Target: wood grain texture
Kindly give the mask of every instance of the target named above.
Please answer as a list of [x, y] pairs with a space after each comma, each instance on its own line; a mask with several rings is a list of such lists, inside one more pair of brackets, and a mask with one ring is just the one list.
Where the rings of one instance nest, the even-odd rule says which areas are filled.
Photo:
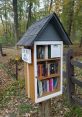
[[50, 117], [50, 112], [51, 104], [51, 100], [49, 100], [39, 103], [39, 111], [40, 109], [39, 113], [39, 117]]
[[34, 74], [34, 50], [32, 48], [32, 64], [29, 64], [29, 72], [30, 84], [29, 83], [30, 87], [30, 97], [35, 103], [35, 87]]

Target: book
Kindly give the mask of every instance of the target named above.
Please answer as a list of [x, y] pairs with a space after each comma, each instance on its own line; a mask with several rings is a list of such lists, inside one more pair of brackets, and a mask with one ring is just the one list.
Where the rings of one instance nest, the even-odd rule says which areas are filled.
[[42, 81], [38, 80], [38, 86], [37, 84], [38, 92], [38, 96], [42, 96], [43, 91], [42, 86]]
[[37, 46], [37, 58], [40, 59], [44, 59], [45, 57], [45, 47], [41, 45], [39, 46]]
[[43, 80], [42, 82], [43, 92], [47, 92], [47, 80]]
[[49, 91], [53, 91], [53, 79], [51, 77], [49, 80]]
[[42, 63], [42, 76], [44, 76], [44, 77], [48, 75], [48, 72], [47, 68], [48, 70], [47, 65], [45, 62], [43, 65]]
[[58, 73], [58, 64], [57, 60], [54, 64], [54, 72], [57, 73]]
[[55, 72], [55, 67], [54, 63], [51, 63], [50, 66], [50, 74], [54, 74]]
[[42, 79], [42, 72], [43, 64], [38, 64], [37, 70], [38, 78]]
[[48, 45], [46, 45], [45, 48], [45, 59], [48, 59]]
[[39, 78], [40, 76], [40, 64], [38, 64], [37, 67], [37, 72]]
[[49, 77], [50, 75], [50, 63], [48, 63], [47, 66], [48, 66], [47, 70], [48, 74]]
[[52, 46], [48, 45], [48, 58], [51, 58], [51, 47]]
[[49, 80], [47, 80], [47, 92], [49, 92]]
[[50, 72], [49, 70], [48, 73], [53, 74], [58, 73], [58, 62], [55, 62], [51, 63], [48, 69], [50, 68]]
[[46, 76], [46, 65], [45, 62], [42, 66], [42, 76]]
[[58, 82], [58, 78], [53, 78], [53, 87], [54, 89], [57, 88]]

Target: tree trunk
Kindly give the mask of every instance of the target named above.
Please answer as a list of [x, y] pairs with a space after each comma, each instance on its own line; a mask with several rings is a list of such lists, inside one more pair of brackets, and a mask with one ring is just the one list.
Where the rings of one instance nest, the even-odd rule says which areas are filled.
[[49, 14], [50, 14], [53, 2], [53, 0], [51, 0], [50, 3]]
[[70, 38], [71, 36], [72, 26], [73, 22], [74, 10], [74, 0], [71, 2], [70, 1], [70, 5], [69, 9], [70, 7], [69, 12], [68, 25], [68, 31], [67, 31]]
[[32, 2], [30, 2], [29, 5], [28, 18], [26, 29], [27, 30], [31, 22], [32, 14], [32, 10], [31, 12], [32, 6]]
[[79, 47], [82, 47], [82, 38], [81, 36], [80, 43]]
[[1, 14], [0, 17], [2, 24], [4, 33], [5, 31], [5, 29], [4, 22]]
[[15, 42], [16, 44], [19, 39], [19, 35], [18, 24], [18, 15], [17, 4], [17, 0], [13, 0], [13, 6], [14, 18], [14, 24], [15, 36]]

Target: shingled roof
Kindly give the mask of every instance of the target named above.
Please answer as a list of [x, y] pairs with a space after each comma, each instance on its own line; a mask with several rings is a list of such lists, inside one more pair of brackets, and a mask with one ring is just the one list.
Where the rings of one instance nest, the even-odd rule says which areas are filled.
[[72, 43], [67, 34], [62, 24], [59, 19], [55, 13], [52, 14], [48, 15], [50, 16], [45, 17], [42, 19], [38, 21], [31, 25], [23, 36], [19, 41], [17, 44], [19, 46], [32, 46], [34, 42], [34, 41], [38, 40], [38, 38], [42, 32], [44, 29], [45, 31], [45, 29], [49, 22], [53, 21], [53, 24], [58, 33], [62, 40], [60, 40], [64, 42], [64, 44], [70, 45], [68, 44], [72, 44]]

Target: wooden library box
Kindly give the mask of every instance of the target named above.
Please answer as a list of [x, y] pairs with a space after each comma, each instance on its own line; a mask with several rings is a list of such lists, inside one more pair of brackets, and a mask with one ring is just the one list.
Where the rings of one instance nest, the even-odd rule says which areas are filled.
[[57, 96], [61, 94], [62, 94], [62, 77], [63, 69], [62, 71], [63, 67], [63, 42], [61, 41], [35, 41], [34, 44], [33, 48], [27, 50], [30, 50], [30, 55], [27, 56], [30, 56], [29, 61], [30, 59], [30, 63], [25, 62], [25, 78], [26, 88], [26, 92], [29, 98], [30, 98], [34, 101], [32, 102], [38, 103], [49, 99]]

